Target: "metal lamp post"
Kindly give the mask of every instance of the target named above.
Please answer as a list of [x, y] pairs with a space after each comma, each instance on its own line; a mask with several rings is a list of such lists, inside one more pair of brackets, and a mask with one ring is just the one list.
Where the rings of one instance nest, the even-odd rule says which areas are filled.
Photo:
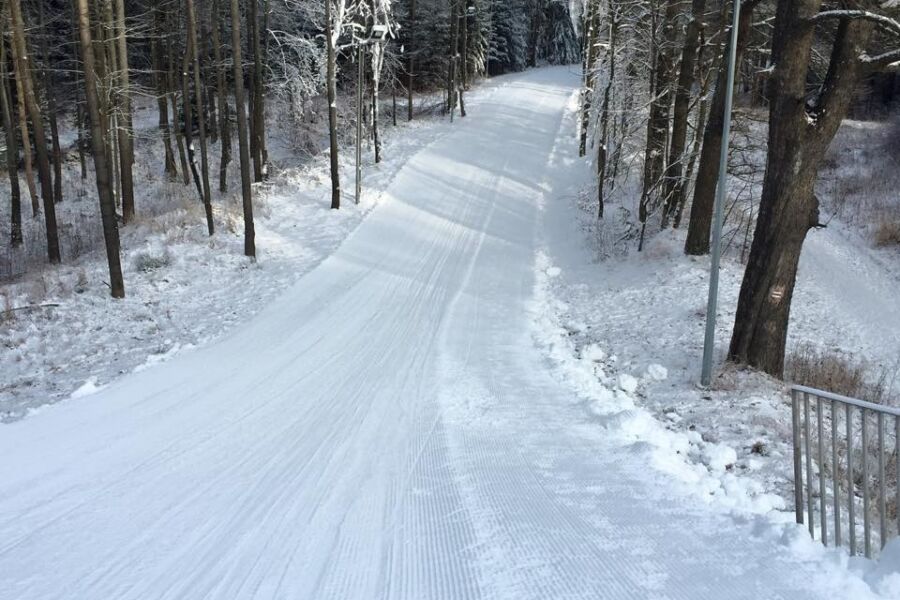
[[730, 40], [724, 117], [718, 181], [715, 202], [711, 259], [710, 281], [706, 320], [706, 327], [701, 380], [703, 386], [711, 385], [715, 341], [716, 316], [718, 304], [718, 292], [722, 235], [727, 178], [727, 167], [737, 52], [739, 22], [741, 6], [740, 0], [734, 0], [733, 19]]

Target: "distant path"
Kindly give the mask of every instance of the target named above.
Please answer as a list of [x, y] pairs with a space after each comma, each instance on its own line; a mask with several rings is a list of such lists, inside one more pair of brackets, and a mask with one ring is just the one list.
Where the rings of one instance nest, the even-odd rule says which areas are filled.
[[[900, 366], [900, 280], [896, 275], [900, 270], [890, 268], [855, 232], [844, 230], [839, 226], [810, 232], [805, 243], [800, 265], [797, 310], [792, 311], [792, 326], [815, 333], [825, 347], [843, 348], [856, 360], [864, 360], [874, 363], [873, 375], [879, 375], [882, 369], [894, 374]], [[900, 393], [900, 381], [894, 381], [894, 394]], [[820, 295], [832, 296], [826, 299]]]
[[528, 304], [532, 297], [542, 181], [567, 176], [562, 166], [547, 167], [555, 144], [572, 142], [562, 118], [579, 78], [567, 69], [544, 69], [500, 80], [470, 98], [470, 114], [450, 133], [411, 159], [388, 189], [388, 198], [337, 252], [254, 320], [206, 348], [121, 380], [97, 395], [70, 401], [0, 429], [0, 599], [325, 599], [346, 600], [679, 598], [801, 598], [813, 575], [782, 548], [747, 537], [748, 528], [696, 508], [658, 484], [629, 453], [611, 448], [552, 375], [530, 338]]

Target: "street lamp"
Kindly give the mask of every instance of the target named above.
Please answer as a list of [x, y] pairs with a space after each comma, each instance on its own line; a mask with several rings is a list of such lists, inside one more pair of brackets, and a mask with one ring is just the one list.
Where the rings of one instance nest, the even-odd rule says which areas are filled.
[[739, 22], [741, 6], [741, 0], [734, 0], [733, 20], [730, 38], [725, 106], [719, 168], [719, 173], [715, 203], [709, 292], [707, 308], [705, 337], [701, 381], [701, 385], [708, 387], [711, 383], [715, 338], [716, 316], [718, 304], [718, 291], [722, 235], [727, 178], [727, 166], [736, 64]]
[[389, 32], [388, 26], [383, 24], [374, 24], [365, 38], [356, 38], [358, 49], [358, 64], [357, 109], [356, 154], [356, 175], [355, 198], [356, 205], [360, 204], [362, 189], [362, 137], [363, 91], [365, 84], [365, 70], [364, 66], [365, 56], [365, 47], [372, 43], [383, 43], [387, 39]]

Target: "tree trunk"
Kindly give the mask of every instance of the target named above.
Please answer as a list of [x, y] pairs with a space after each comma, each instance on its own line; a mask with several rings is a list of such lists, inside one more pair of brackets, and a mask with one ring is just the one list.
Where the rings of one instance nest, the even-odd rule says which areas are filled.
[[[654, 65], [652, 76], [650, 113], [648, 118], [643, 177], [642, 193], [639, 210], [639, 219], [641, 224], [640, 251], [643, 247], [644, 237], [648, 219], [658, 206], [662, 179], [666, 166], [672, 96], [672, 83], [674, 72], [673, 48], [677, 34], [676, 22], [680, 0], [666, 0], [666, 8], [663, 17], [662, 34], [654, 46]], [[654, 26], [654, 40], [657, 40]]]
[[529, 21], [529, 25], [527, 43], [527, 50], [526, 67], [533, 68], [537, 66], [537, 58], [538, 44], [541, 27], [540, 21], [541, 13], [541, 4], [540, 0], [532, 0], [528, 3], [531, 5], [531, 13]]
[[252, 138], [251, 145], [253, 157], [254, 178], [257, 183], [264, 180], [265, 155], [264, 95], [262, 91], [264, 83], [263, 78], [261, 48], [259, 37], [259, 27], [258, 0], [249, 0], [248, 27], [253, 59], [253, 66], [251, 82], [251, 92], [252, 96], [251, 111], [252, 126], [251, 130]]
[[17, 80], [21, 79], [26, 109], [31, 119], [38, 162], [38, 169], [45, 220], [48, 258], [51, 263], [59, 263], [61, 259], [52, 183], [52, 176], [40, 105], [36, 95], [31, 74], [30, 61], [25, 38], [25, 27], [21, 9], [20, 0], [10, 0], [10, 4], [13, 33], [12, 47], [14, 60], [17, 66]]
[[372, 131], [375, 159], [375, 164], [380, 164], [382, 157], [381, 158], [382, 147], [379, 128], [379, 111], [380, 77], [383, 66], [384, 48], [382, 44], [377, 43], [373, 46], [372, 55], [372, 74], [373, 78], [371, 90], [372, 124]]
[[206, 68], [202, 65], [209, 64], [210, 60], [214, 60], [214, 56], [210, 52], [210, 33], [208, 29], [209, 23], [206, 17], [212, 11], [206, 11], [206, 0], [197, 0], [196, 15], [195, 19], [200, 43], [201, 70], [202, 80], [202, 102], [206, 119], [208, 143], [217, 144], [218, 134], [217, 97], [216, 92], [210, 93], [215, 86], [211, 83], [216, 77], [215, 69]]
[[326, 21], [327, 71], [326, 75], [327, 97], [329, 112], [330, 163], [332, 187], [332, 199], [331, 208], [335, 210], [340, 209], [341, 199], [338, 147], [337, 133], [338, 119], [336, 101], [336, 75], [337, 67], [336, 60], [335, 37], [332, 0], [326, 0]]
[[265, 61], [268, 61], [269, 51], [270, 0], [264, 0], [263, 9], [263, 15], [262, 34], [265, 40], [261, 45], [261, 54], [259, 68], [259, 107], [258, 111], [260, 143], [263, 166], [263, 177], [265, 180], [268, 176], [268, 156], [266, 132], [266, 100], [265, 96], [266, 92]]
[[458, 92], [460, 107], [460, 113], [461, 117], [466, 117], [465, 99], [464, 94], [468, 87], [468, 12], [465, 0], [459, 0], [462, 1], [460, 27], [460, 50], [458, 62], [459, 79]]
[[0, 37], [0, 107], [7, 146], [6, 150], [7, 170], [10, 182], [10, 225], [10, 243], [13, 248], [23, 245], [21, 203], [21, 195], [18, 171], [18, 159], [19, 153], [15, 127], [12, 115], [9, 82], [5, 41]]
[[[86, 117], [85, 112], [84, 102], [81, 96], [81, 88], [76, 85], [74, 103], [75, 101], [75, 120], [77, 152], [79, 160], [80, 172], [82, 181], [87, 180], [87, 163], [85, 153], [85, 145], [86, 141], [85, 132], [85, 123]], [[71, 15], [71, 22], [76, 25], [73, 29], [74, 37], [74, 63], [76, 74], [80, 71], [79, 67], [81, 61], [79, 47], [79, 34], [77, 24], [77, 6], [74, 2], [69, 6], [72, 10]]]
[[49, 34], [45, 18], [44, 2], [39, 2], [39, 17], [42, 32], [41, 51], [43, 64], [41, 69], [43, 90], [47, 100], [48, 117], [51, 133], [52, 163], [53, 173], [53, 191], [54, 203], [62, 202], [62, 155], [59, 138], [58, 115], [54, 77], [50, 65], [50, 56], [48, 42]]
[[448, 79], [447, 83], [448, 103], [448, 109], [452, 122], [457, 105], [456, 75], [459, 49], [459, 16], [460, 0], [451, 0], [451, 42], [450, 55], [448, 63]]
[[201, 156], [202, 198], [206, 215], [208, 233], [211, 237], [215, 231], [211, 201], [211, 191], [209, 177], [208, 150], [206, 132], [206, 116], [202, 99], [203, 95], [202, 74], [200, 64], [200, 55], [197, 34], [197, 22], [193, 0], [186, 0], [187, 25], [190, 42], [193, 67], [194, 88], [199, 132], [199, 140]]
[[105, 104], [107, 124], [106, 128], [108, 139], [107, 145], [112, 171], [113, 185], [112, 187], [116, 206], [120, 207], [122, 198], [120, 182], [121, 157], [118, 140], [119, 136], [119, 129], [118, 122], [120, 101], [118, 83], [118, 53], [115, 32], [116, 28], [115, 23], [113, 0], [101, 0], [103, 15], [98, 27], [98, 38], [101, 42], [107, 68], [101, 70], [104, 74], [105, 89], [100, 104]]
[[414, 93], [413, 93], [415, 73], [415, 53], [412, 47], [413, 39], [412, 32], [416, 26], [417, 12], [417, 0], [410, 0], [409, 21], [409, 26], [410, 34], [406, 39], [408, 47], [406, 51], [408, 55], [408, 77], [407, 90], [408, 100], [407, 104], [408, 112], [408, 121], [412, 121], [414, 117]]
[[[13, 55], [13, 68], [15, 76], [18, 124], [22, 146], [26, 184], [31, 202], [33, 219], [40, 215], [40, 207], [33, 169], [33, 154], [29, 129], [25, 95], [22, 77], [19, 76], [19, 66], [15, 57], [14, 38], [10, 38], [10, 49]], [[10, 28], [12, 31], [12, 23], [10, 19]]]
[[118, 62], [118, 92], [119, 102], [117, 102], [120, 118], [118, 139], [119, 143], [119, 164], [121, 179], [123, 220], [126, 224], [134, 218], [135, 213], [134, 198], [133, 169], [134, 159], [132, 105], [130, 83], [130, 71], [128, 55], [125, 7], [125, 0], [115, 0], [116, 18], [116, 46]]
[[[179, 124], [176, 78], [176, 63], [171, 41], [171, 34], [168, 34], [166, 43], [168, 63], [167, 78], [167, 85], [170, 103], [172, 105], [176, 144], [178, 150], [184, 186], [189, 186], [191, 182], [191, 175], [186, 152], [183, 127], [183, 123]], [[172, 30], [173, 24], [169, 18], [170, 31]]]
[[233, 66], [235, 101], [237, 118], [240, 166], [241, 174], [243, 209], [245, 232], [245, 255], [254, 259], [256, 258], [255, 233], [253, 214], [248, 128], [245, 98], [241, 46], [241, 18], [239, 0], [231, 0], [232, 43], [233, 55]]
[[178, 172], [175, 161], [171, 140], [171, 131], [168, 112], [168, 102], [167, 79], [163, 63], [161, 38], [165, 33], [165, 25], [163, 13], [159, 6], [155, 5], [153, 9], [156, 33], [151, 42], [151, 52], [152, 56], [154, 85], [156, 90], [159, 119], [159, 128], [162, 133], [165, 156], [164, 163], [164, 170], [172, 182], [177, 178]]
[[579, 156], [585, 156], [587, 151], [587, 142], [591, 113], [594, 81], [595, 77], [593, 72], [596, 55], [597, 15], [598, 11], [593, 2], [588, 9], [585, 20], [586, 29], [585, 44], [585, 57], [583, 65], [583, 76], [584, 88], [582, 92], [582, 99], [580, 137]]
[[91, 138], [98, 194], [110, 276], [111, 295], [115, 298], [124, 298], [125, 292], [119, 253], [119, 235], [111, 189], [110, 174], [106, 151], [103, 140], [103, 129], [98, 97], [96, 76], [94, 70], [95, 60], [91, 37], [88, 0], [77, 0], [79, 28], [87, 105], [91, 123]]
[[85, 153], [85, 129], [84, 125], [86, 118], [82, 100], [79, 93], [76, 92], [76, 111], [77, 147], [82, 182], [87, 179], [87, 165]]
[[822, 0], [779, 0], [774, 31], [772, 62], [775, 66], [771, 81], [771, 89], [767, 163], [756, 229], [741, 289], [729, 354], [731, 360], [757, 368], [777, 377], [782, 377], [791, 303], [802, 246], [808, 231], [819, 224], [818, 202], [813, 193], [819, 168], [830, 143], [847, 113], [862, 70], [860, 58], [873, 31], [873, 23], [841, 18], [835, 37], [828, 72], [814, 104], [808, 108], [806, 85], [816, 24], [810, 18], [819, 12]]
[[678, 81], [675, 97], [673, 112], [671, 141], [669, 155], [669, 161], [664, 178], [664, 205], [662, 223], [663, 228], [667, 227], [681, 201], [679, 196], [683, 194], [685, 165], [687, 157], [686, 148], [692, 90], [695, 83], [696, 61], [700, 44], [706, 0], [693, 0], [691, 20], [686, 29]]
[[600, 139], [597, 162], [598, 186], [598, 219], [604, 219], [605, 203], [604, 193], [607, 174], [607, 170], [609, 154], [608, 146], [609, 142], [609, 128], [610, 120], [615, 117], [611, 114], [610, 108], [612, 91], [615, 80], [616, 67], [615, 56], [617, 49], [617, 43], [619, 24], [619, 17], [611, 0], [608, 3], [608, 11], [611, 22], [610, 26], [608, 56], [609, 57], [608, 80], [604, 92], [601, 108]]
[[675, 191], [675, 196], [677, 201], [673, 218], [673, 228], [677, 229], [680, 228], [686, 202], [689, 182], [692, 181], [693, 175], [700, 152], [702, 141], [702, 134], [706, 121], [709, 109], [709, 101], [707, 97], [709, 84], [705, 83], [702, 87], [700, 95], [702, 99], [700, 103], [699, 112], [696, 121], [694, 137], [687, 166], [686, 171]]
[[[689, 255], [703, 255], [709, 253], [711, 225], [715, 201], [716, 188], [719, 176], [719, 167], [724, 119], [727, 78], [727, 62], [724, 58], [729, 53], [728, 44], [723, 44], [724, 55], [720, 60], [716, 86], [708, 120], [704, 132], [703, 142], [695, 185], [687, 237], [685, 244], [685, 253]], [[757, 2], [746, 2], [742, 3], [742, 11], [739, 23], [737, 53], [737, 64], [740, 64], [741, 55], [749, 40], [751, 31], [753, 10]]]
[[196, 151], [193, 141], [193, 101], [190, 86], [192, 70], [192, 54], [194, 50], [189, 22], [185, 20], [185, 50], [182, 63], [181, 80], [182, 92], [183, 132], [187, 153], [188, 163], [198, 195], [200, 202], [205, 206], [205, 196], [200, 174], [197, 166]]
[[214, 59], [216, 63], [216, 74], [219, 109], [219, 134], [221, 151], [220, 156], [219, 188], [221, 193], [226, 193], [228, 188], [227, 178], [228, 166], [231, 162], [232, 146], [230, 122], [230, 113], [227, 98], [227, 89], [224, 64], [221, 49], [220, 27], [221, 13], [220, 0], [214, 0], [213, 7], [213, 15], [211, 24], [214, 54]]

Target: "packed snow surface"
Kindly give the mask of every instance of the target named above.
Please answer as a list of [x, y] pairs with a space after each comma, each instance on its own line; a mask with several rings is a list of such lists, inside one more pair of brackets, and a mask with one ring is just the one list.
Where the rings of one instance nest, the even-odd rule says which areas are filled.
[[[545, 69], [507, 78], [470, 99], [470, 116], [410, 159], [387, 188], [386, 198], [334, 253], [250, 321], [211, 344], [124, 377], [99, 390], [92, 381], [66, 401], [0, 429], [0, 599], [109, 598], [409, 599], [786, 598], [861, 596], [869, 589], [830, 563], [795, 528], [777, 529], [760, 516], [741, 520], [697, 503], [647, 462], [643, 446], [609, 434], [576, 401], [578, 393], [557, 376], [534, 339], [541, 208], [569, 175], [557, 152], [573, 142], [567, 114], [579, 78], [568, 69]], [[638, 383], [623, 376], [609, 390], [609, 402], [622, 401]], [[663, 380], [666, 370], [656, 365], [648, 377]], [[734, 456], [710, 456], [723, 469]]]

